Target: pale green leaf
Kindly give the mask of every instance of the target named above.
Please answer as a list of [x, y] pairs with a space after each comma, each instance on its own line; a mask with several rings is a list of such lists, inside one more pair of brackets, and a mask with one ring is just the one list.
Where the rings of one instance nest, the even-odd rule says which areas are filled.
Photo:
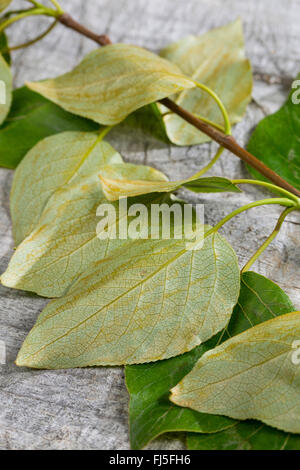
[[203, 412], [228, 416], [237, 419], [255, 419], [276, 428], [293, 433], [300, 433], [300, 369], [297, 353], [295, 347], [300, 337], [300, 312], [293, 312], [268, 321], [254, 327], [241, 334], [230, 339], [211, 351], [203, 355], [191, 373], [186, 376], [172, 391], [172, 401], [178, 405], [185, 406]]
[[[100, 177], [103, 191], [107, 199], [111, 201], [115, 201], [122, 197], [130, 197], [157, 192], [171, 192], [176, 190], [183, 186], [195, 192], [221, 192], [225, 191], [240, 192], [240, 189], [229, 180], [225, 178], [218, 177], [198, 178], [192, 177], [185, 180], [174, 182], [168, 182], [166, 178], [161, 178], [161, 173], [150, 167], [146, 167], [149, 170], [146, 172], [144, 167], [140, 167], [144, 170], [139, 171], [139, 165], [130, 164], [126, 165], [109, 165], [102, 169]], [[133, 179], [134, 174], [136, 179]]]
[[[223, 102], [228, 112], [231, 123], [235, 124], [241, 120], [251, 99], [252, 87], [252, 75], [250, 63], [245, 56], [243, 31], [241, 21], [238, 20], [225, 26], [215, 29], [200, 37], [190, 36], [183, 40], [171, 45], [162, 51], [160, 55], [179, 66], [184, 73], [214, 90]], [[184, 91], [177, 97], [176, 102], [181, 106], [196, 115], [200, 115], [220, 125], [224, 124], [222, 116], [218, 107], [211, 97], [197, 89]], [[168, 113], [164, 117], [168, 138], [177, 145], [192, 145], [209, 141], [208, 137], [175, 115]], [[163, 112], [168, 112], [164, 107]]]
[[13, 0], [0, 0], [0, 12], [1, 12], [9, 6], [12, 1]]
[[11, 105], [12, 97], [12, 76], [11, 71], [9, 66], [0, 53], [0, 125], [4, 121], [9, 111]]
[[[122, 158], [108, 143], [101, 141], [101, 137], [91, 133], [67, 132], [45, 139], [30, 151], [16, 171], [11, 198], [11, 210], [16, 238], [22, 242], [16, 250], [5, 273], [1, 277], [2, 284], [8, 287], [31, 291], [46, 297], [58, 297], [65, 293], [69, 286], [94, 262], [108, 255], [114, 249], [128, 244], [131, 240], [99, 240], [96, 230], [100, 219], [96, 214], [99, 204], [107, 202], [101, 188], [98, 176], [102, 166], [110, 162], [121, 162]], [[162, 196], [154, 195], [140, 201], [147, 207], [155, 200], [161, 200]], [[148, 167], [138, 166], [140, 176]], [[157, 172], [157, 177], [165, 178], [162, 173]], [[136, 202], [133, 198], [131, 204]]]
[[108, 143], [101, 141], [101, 136], [93, 133], [73, 132], [65, 132], [47, 138], [39, 142], [26, 156], [16, 170], [11, 193], [11, 212], [14, 236], [16, 245], [20, 243], [31, 233], [37, 224], [44, 208], [51, 197], [63, 186], [80, 182], [82, 178], [90, 177], [94, 179], [101, 167], [110, 163], [122, 163], [122, 158]]
[[300, 436], [296, 435], [292, 435], [267, 426], [255, 421], [247, 421], [245, 422], [239, 422], [233, 426], [220, 432], [210, 434], [190, 433], [187, 437], [187, 446], [189, 450], [277, 450], [300, 450]]
[[[237, 424], [232, 432], [226, 428], [233, 426], [234, 422], [222, 416], [200, 413], [194, 410], [177, 406], [169, 400], [169, 390], [173, 387], [189, 373], [202, 355], [230, 337], [241, 333], [254, 325], [293, 310], [293, 305], [289, 298], [278, 286], [268, 279], [254, 272], [247, 272], [242, 274], [240, 296], [227, 328], [213, 338], [188, 353], [177, 357], [151, 364], [135, 365], [126, 367], [126, 383], [130, 396], [130, 406], [129, 411], [131, 448], [138, 449], [144, 447], [147, 443], [159, 435], [166, 432], [191, 431], [199, 433], [199, 447], [218, 445], [222, 448], [230, 447], [235, 442], [241, 444], [238, 436], [246, 434], [247, 425], [244, 434]], [[256, 427], [265, 429], [265, 432], [260, 432], [259, 442], [275, 433], [288, 437], [285, 433], [281, 433], [256, 422]], [[197, 444], [197, 437], [192, 434], [191, 441], [194, 448]], [[276, 439], [282, 443], [283, 439]], [[250, 430], [254, 427], [249, 425]]]
[[221, 330], [228, 323], [239, 293], [239, 271], [236, 256], [229, 244], [218, 233], [206, 237], [202, 248], [188, 249], [183, 240], [137, 240], [131, 243], [126, 250], [121, 249], [112, 253], [110, 257], [97, 263], [74, 284], [66, 297], [51, 302], [42, 313], [33, 329], [29, 334], [17, 358], [17, 365], [38, 368], [54, 369], [91, 366], [96, 365], [114, 365], [144, 363], [168, 358], [189, 351]]
[[134, 46], [122, 44], [116, 44], [100, 48], [88, 54], [78, 66], [71, 72], [57, 78], [40, 82], [27, 84], [30, 88], [46, 97], [70, 112], [93, 120], [102, 124], [111, 125], [119, 123], [135, 110], [145, 105], [171, 95], [185, 89], [195, 87], [194, 82], [183, 75], [177, 66], [144, 49]]

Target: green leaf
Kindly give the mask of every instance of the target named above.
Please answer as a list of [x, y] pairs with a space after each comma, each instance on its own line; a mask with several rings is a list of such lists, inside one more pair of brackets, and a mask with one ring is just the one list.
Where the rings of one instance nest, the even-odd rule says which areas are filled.
[[[199, 178], [192, 177], [185, 180], [174, 182], [168, 182], [166, 178], [164, 179], [156, 177], [157, 171], [150, 167], [145, 173], [145, 167], [141, 167], [143, 170], [139, 172], [139, 165], [129, 164], [127, 165], [111, 165], [104, 167], [100, 177], [103, 191], [107, 199], [111, 201], [115, 201], [122, 197], [130, 197], [157, 192], [171, 192], [176, 190], [183, 186], [194, 192], [200, 193], [201, 192], [211, 193], [227, 191], [236, 192], [241, 192], [239, 188], [226, 178], [217, 177]], [[132, 179], [134, 174], [137, 179]]]
[[130, 398], [129, 418], [131, 449], [141, 449], [158, 436], [167, 432], [190, 431], [205, 433], [217, 432], [233, 425], [234, 421], [228, 418], [206, 414], [176, 406], [169, 401], [169, 390], [173, 387], [186, 375], [190, 372], [197, 361], [209, 348], [211, 340], [183, 355], [162, 361], [148, 364], [126, 366], [126, 383]]
[[9, 111], [11, 105], [12, 97], [12, 76], [11, 71], [9, 66], [0, 53], [0, 125], [4, 121]]
[[189, 450], [300, 450], [300, 436], [288, 434], [260, 423], [252, 422], [239, 422], [230, 428], [223, 431], [211, 434], [196, 434], [190, 433], [187, 437], [187, 446]]
[[178, 405], [185, 406], [203, 412], [228, 416], [237, 419], [255, 419], [276, 428], [293, 433], [300, 433], [300, 397], [299, 393], [300, 375], [300, 367], [293, 360], [294, 346], [300, 337], [300, 312], [294, 312], [280, 316], [256, 326], [239, 335], [228, 340], [213, 350], [204, 354], [195, 367], [172, 391], [172, 401]]
[[[231, 123], [235, 124], [241, 120], [251, 99], [253, 81], [250, 62], [245, 58], [244, 39], [241, 21], [238, 20], [225, 26], [215, 29], [200, 37], [190, 36], [164, 49], [160, 55], [179, 66], [185, 74], [213, 89], [221, 99], [227, 109]], [[181, 106], [196, 115], [200, 115], [220, 125], [224, 124], [223, 118], [217, 105], [209, 96], [197, 90], [184, 91], [176, 98], [176, 102]], [[199, 144], [210, 140], [207, 136], [200, 132], [177, 116], [168, 112], [164, 107], [162, 112], [167, 112], [164, 119], [168, 136], [172, 142], [178, 145], [190, 145]]]
[[140, 129], [145, 133], [150, 135], [163, 142], [169, 144], [170, 142], [166, 134], [165, 126], [163, 120], [162, 116], [160, 112], [156, 103], [152, 103], [137, 110], [126, 118], [124, 122], [124, 126], [130, 130], [134, 129]]
[[126, 249], [115, 250], [108, 258], [97, 263], [72, 286], [67, 296], [51, 302], [42, 313], [35, 326], [29, 334], [17, 358], [17, 365], [38, 368], [54, 369], [102, 365], [114, 365], [144, 363], [169, 358], [189, 351], [218, 332], [227, 324], [239, 294], [239, 272], [236, 256], [229, 244], [218, 233], [205, 237], [202, 248], [192, 249], [187, 247], [184, 240], [136, 240], [131, 242]]
[[11, 65], [11, 57], [8, 48], [8, 40], [6, 35], [5, 32], [1, 32], [3, 33], [0, 33], [0, 52], [7, 63], [9, 65]]
[[[178, 407], [169, 401], [169, 390], [173, 387], [189, 373], [202, 355], [222, 341], [268, 319], [294, 309], [289, 297], [276, 284], [260, 275], [253, 272], [247, 272], [242, 275], [240, 296], [227, 329], [222, 333], [188, 353], [178, 357], [152, 364], [126, 366], [126, 382], [130, 397], [130, 436], [132, 448], [139, 449], [143, 447], [150, 441], [162, 433], [173, 431], [188, 431], [202, 433], [212, 433], [233, 426], [234, 422], [223, 417], [201, 413], [191, 409]], [[224, 431], [224, 446], [229, 445], [227, 432]], [[210, 437], [204, 434], [201, 442], [206, 442]], [[219, 437], [223, 433], [218, 433]]]
[[16, 168], [27, 152], [41, 140], [49, 136], [66, 131], [95, 131], [100, 128], [96, 123], [71, 114], [25, 87], [13, 91], [13, 98], [12, 107], [6, 120], [0, 129], [0, 165], [9, 168]]
[[0, 0], [0, 12], [1, 12], [9, 6], [12, 1], [13, 0]]
[[[260, 122], [251, 137], [247, 149], [270, 168], [276, 172], [289, 183], [300, 190], [300, 143], [299, 139], [300, 129], [300, 104], [293, 104], [292, 97], [296, 90], [293, 90], [284, 106], [274, 114], [266, 117]], [[248, 166], [248, 170], [255, 179], [267, 181], [259, 172]]]
[[184, 89], [195, 87], [194, 82], [183, 75], [177, 66], [142, 48], [123, 44], [116, 44], [100, 48], [88, 54], [78, 66], [71, 72], [57, 78], [40, 82], [27, 84], [31, 89], [41, 94], [70, 112], [93, 120], [101, 124], [112, 125], [119, 123], [135, 110]]

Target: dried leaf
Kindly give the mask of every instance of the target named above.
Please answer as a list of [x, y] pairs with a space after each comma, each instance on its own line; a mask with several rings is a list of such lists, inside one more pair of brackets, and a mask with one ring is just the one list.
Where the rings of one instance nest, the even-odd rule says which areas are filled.
[[[172, 192], [182, 187], [186, 187], [192, 191], [197, 193], [204, 192], [210, 193], [231, 191], [232, 192], [241, 192], [239, 188], [226, 178], [217, 177], [199, 178], [192, 177], [185, 180], [174, 182], [168, 182], [166, 178], [156, 177], [162, 174], [151, 167], [147, 167], [149, 171], [145, 172], [145, 167], [140, 167], [144, 170], [139, 171], [139, 165], [127, 164], [129, 165], [110, 165], [103, 168], [101, 172], [100, 179], [103, 191], [107, 199], [111, 201], [119, 200], [122, 197], [130, 197], [157, 192]], [[133, 174], [137, 178], [133, 180]]]
[[127, 249], [113, 252], [111, 256], [99, 262], [86, 273], [76, 282], [65, 297], [51, 302], [42, 313], [33, 329], [29, 334], [17, 358], [17, 365], [38, 368], [52, 369], [106, 365], [134, 364], [160, 360], [181, 354], [192, 349], [218, 332], [227, 324], [239, 294], [239, 272], [236, 256], [229, 244], [218, 233], [207, 237], [202, 248], [194, 250], [187, 249], [183, 240], [137, 240], [129, 245]]

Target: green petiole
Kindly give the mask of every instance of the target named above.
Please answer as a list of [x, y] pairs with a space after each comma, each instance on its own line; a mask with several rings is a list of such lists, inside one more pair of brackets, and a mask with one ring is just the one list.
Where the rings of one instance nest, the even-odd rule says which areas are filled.
[[248, 271], [261, 255], [267, 248], [277, 236], [280, 230], [282, 225], [286, 218], [291, 212], [295, 210], [295, 208], [291, 207], [286, 209], [285, 209], [279, 218], [275, 228], [271, 234], [262, 245], [251, 258], [244, 267], [241, 272], [243, 273]]
[[297, 209], [297, 203], [287, 198], [269, 198], [271, 199], [266, 199], [250, 203], [237, 209], [223, 219], [214, 227], [207, 232], [206, 231], [205, 237], [206, 237], [216, 232], [226, 223], [232, 219], [236, 216], [250, 209], [261, 206], [275, 204], [284, 206], [290, 208], [294, 210]]

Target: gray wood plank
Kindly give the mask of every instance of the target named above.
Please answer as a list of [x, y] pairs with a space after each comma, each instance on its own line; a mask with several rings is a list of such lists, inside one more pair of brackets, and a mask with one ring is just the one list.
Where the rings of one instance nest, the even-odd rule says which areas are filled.
[[[47, 301], [32, 295], [7, 289], [0, 286], [0, 339], [6, 343], [7, 361], [0, 368], [0, 449], [129, 449], [127, 416], [128, 398], [122, 368], [100, 368], [64, 371], [34, 371], [16, 368], [14, 362], [18, 349]], [[241, 16], [244, 22], [247, 50], [255, 70], [273, 77], [293, 77], [299, 72], [300, 4], [298, 0], [263, 2], [259, 0], [130, 0], [61, 0], [63, 8], [98, 33], [108, 33], [113, 41], [137, 44], [156, 51], [162, 47], [189, 34], [199, 34]], [[96, 47], [92, 42], [59, 25], [52, 34], [33, 47], [13, 53], [15, 86], [22, 86], [26, 80], [37, 80], [63, 73], [77, 64], [85, 53]], [[115, 130], [108, 139], [124, 156], [127, 161], [149, 164], [160, 169], [173, 179], [190, 175], [208, 162], [215, 148], [214, 144], [182, 149], [166, 145], [140, 132], [129, 133]], [[300, 288], [298, 281], [300, 258], [299, 246], [300, 222], [298, 215], [290, 215], [278, 238], [255, 266], [256, 270], [277, 282], [291, 296], [296, 308], [300, 310]], [[280, 208], [256, 209], [234, 220], [222, 230], [237, 252], [242, 266], [273, 228]], [[255, 82], [254, 95], [256, 102], [250, 105], [245, 120], [235, 127], [234, 133], [240, 143], [245, 144], [252, 129], [265, 113], [273, 112], [285, 99], [288, 89], [281, 84], [267, 84], [259, 80]], [[207, 222], [213, 224], [232, 210], [266, 194], [262, 191], [248, 187], [243, 195], [194, 196], [185, 192], [186, 200], [204, 202]], [[9, 194], [13, 172], [0, 169], [0, 270], [4, 270], [13, 251], [9, 210]], [[17, 24], [9, 30], [11, 44], [18, 44], [40, 32], [49, 21], [36, 18]], [[227, 152], [210, 174], [235, 177], [247, 176], [247, 172], [239, 160]], [[182, 442], [164, 437], [151, 444], [150, 448], [162, 449], [182, 448]], [[14, 6], [26, 4], [20, 0], [14, 0]]]

